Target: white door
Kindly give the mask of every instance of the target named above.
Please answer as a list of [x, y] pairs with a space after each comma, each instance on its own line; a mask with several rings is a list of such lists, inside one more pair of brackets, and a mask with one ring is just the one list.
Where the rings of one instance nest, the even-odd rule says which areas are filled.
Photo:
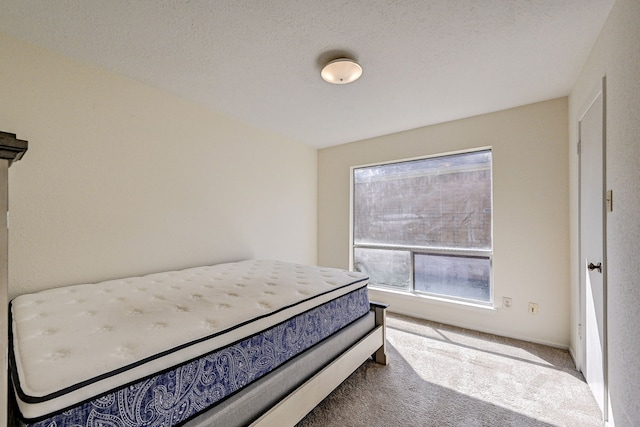
[[584, 375], [606, 420], [606, 293], [605, 234], [605, 211], [606, 207], [604, 183], [604, 157], [605, 153], [604, 136], [604, 90], [600, 90], [595, 99], [579, 122], [580, 186], [580, 265], [582, 324], [584, 325], [583, 342], [584, 355], [582, 369]]

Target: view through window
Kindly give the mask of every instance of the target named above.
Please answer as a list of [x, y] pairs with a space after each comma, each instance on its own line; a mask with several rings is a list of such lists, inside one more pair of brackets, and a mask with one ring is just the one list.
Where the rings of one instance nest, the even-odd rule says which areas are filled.
[[370, 286], [484, 303], [491, 303], [492, 219], [492, 160], [491, 149], [370, 166], [353, 168], [352, 208], [353, 212], [353, 269], [370, 274]]

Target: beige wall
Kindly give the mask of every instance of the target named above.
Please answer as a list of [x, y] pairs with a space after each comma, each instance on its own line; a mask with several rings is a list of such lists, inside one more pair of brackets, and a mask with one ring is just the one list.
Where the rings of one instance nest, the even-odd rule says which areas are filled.
[[[608, 280], [608, 305], [609, 392], [616, 426], [636, 426], [640, 417], [640, 364], [638, 356], [640, 352], [640, 283], [640, 99], [640, 3], [636, 0], [617, 0], [601, 33], [570, 95], [569, 102], [571, 184], [572, 276], [572, 325], [578, 324], [577, 191], [577, 157], [574, 152], [577, 141], [577, 122], [600, 80], [606, 75], [607, 86], [606, 175], [606, 187], [614, 191], [614, 210], [607, 215], [607, 263], [604, 270]], [[571, 342], [572, 347], [578, 353], [582, 345], [574, 331]]]
[[50, 287], [247, 258], [272, 258], [307, 263], [316, 263], [317, 150], [250, 127], [134, 81], [0, 35], [0, 94], [0, 130], [15, 133], [30, 144], [24, 159], [10, 168], [10, 198], [11, 218], [9, 263], [11, 296]]
[[[318, 157], [318, 261], [322, 266], [349, 267], [349, 207], [350, 167], [360, 165], [488, 146], [493, 147], [494, 213], [494, 294], [497, 310], [473, 308], [425, 299], [407, 298], [394, 294], [372, 291], [372, 298], [392, 304], [391, 309], [437, 321], [558, 346], [569, 346], [569, 234], [568, 159], [567, 98], [562, 98], [541, 103], [320, 150]], [[528, 302], [539, 303], [539, 313], [536, 317], [527, 313]], [[503, 295], [513, 299], [513, 307], [509, 309], [500, 308]]]

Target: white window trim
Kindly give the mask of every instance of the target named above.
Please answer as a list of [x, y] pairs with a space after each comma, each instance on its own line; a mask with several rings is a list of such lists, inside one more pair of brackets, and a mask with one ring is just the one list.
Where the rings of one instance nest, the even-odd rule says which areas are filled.
[[[491, 151], [493, 160], [493, 146], [484, 146], [471, 149], [459, 150], [448, 152], [431, 154], [427, 155], [351, 166], [350, 170], [349, 230], [349, 267], [352, 271], [354, 267], [354, 249], [358, 247], [375, 247], [385, 249], [407, 249], [412, 251], [411, 262], [411, 273], [413, 277], [413, 266], [414, 262], [413, 249], [417, 252], [452, 254], [458, 253], [471, 255], [484, 253], [489, 257], [490, 267], [490, 292], [489, 301], [485, 302], [419, 292], [393, 289], [383, 287], [371, 286], [377, 292], [387, 293], [410, 298], [416, 298], [447, 305], [492, 311], [496, 310], [494, 294], [493, 259], [493, 213], [491, 217], [491, 236], [492, 248], [473, 250], [453, 248], [430, 248], [417, 246], [358, 244], [354, 244], [354, 170], [356, 169], [435, 158], [443, 157], [452, 155], [473, 153], [483, 151]], [[493, 165], [491, 165], [491, 174], [493, 183]], [[493, 187], [491, 204], [493, 211]], [[413, 280], [412, 276], [412, 286], [414, 286]]]

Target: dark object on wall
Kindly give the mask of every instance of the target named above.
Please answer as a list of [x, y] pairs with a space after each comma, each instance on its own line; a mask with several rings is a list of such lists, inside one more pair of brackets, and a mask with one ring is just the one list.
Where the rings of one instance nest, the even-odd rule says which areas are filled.
[[24, 154], [27, 150], [28, 146], [28, 142], [24, 140], [17, 139], [15, 134], [0, 131], [0, 159], [9, 160], [9, 164], [13, 163], [12, 162], [20, 160]]

